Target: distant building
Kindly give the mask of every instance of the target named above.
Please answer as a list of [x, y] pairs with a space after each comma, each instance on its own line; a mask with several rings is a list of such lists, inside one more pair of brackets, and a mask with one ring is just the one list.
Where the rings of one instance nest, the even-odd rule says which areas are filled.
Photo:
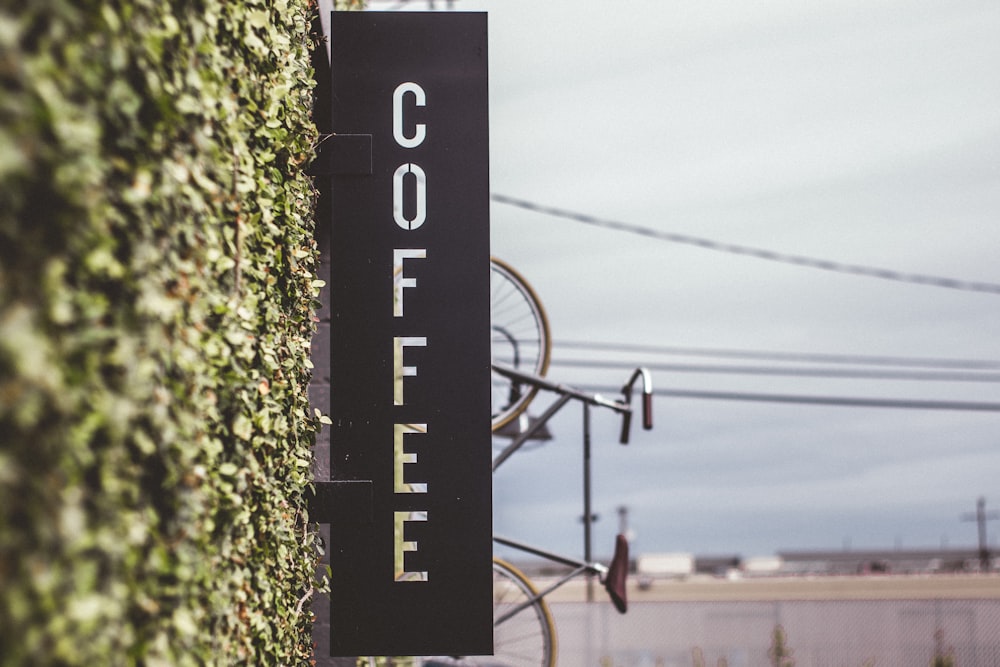
[[959, 572], [981, 572], [980, 555], [977, 549], [921, 549], [806, 551], [782, 551], [777, 554], [783, 562], [779, 573], [784, 575], [805, 574], [824, 574], [833, 575], [890, 573], [901, 574]]
[[[682, 579], [695, 575], [710, 575], [718, 577], [745, 577], [895, 574], [973, 573], [982, 571], [979, 551], [974, 548], [959, 549], [826, 550], [781, 551], [769, 556], [745, 557], [738, 555], [692, 555], [688, 553], [648, 553], [635, 555], [630, 564], [630, 572], [647, 586], [655, 579]], [[517, 561], [517, 566], [531, 576], [554, 576], [566, 574], [571, 568], [546, 561], [527, 559]], [[991, 560], [990, 571], [1000, 571], [1000, 557]]]

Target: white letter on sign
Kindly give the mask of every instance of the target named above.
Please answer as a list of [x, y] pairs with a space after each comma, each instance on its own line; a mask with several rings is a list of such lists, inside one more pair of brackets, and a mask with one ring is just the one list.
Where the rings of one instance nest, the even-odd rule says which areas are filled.
[[409, 552], [414, 552], [418, 550], [418, 541], [406, 541], [404, 536], [405, 524], [410, 522], [427, 521], [427, 512], [394, 511], [395, 574], [394, 578], [396, 582], [405, 581], [428, 581], [428, 571], [405, 571], [404, 553]]
[[426, 258], [426, 249], [394, 249], [393, 253], [394, 257], [393, 278], [394, 276], [394, 317], [403, 317], [403, 289], [409, 287], [416, 287], [417, 283], [415, 278], [405, 277], [403, 271], [405, 259], [421, 259]]
[[403, 96], [408, 92], [413, 93], [415, 100], [415, 106], [424, 107], [426, 102], [424, 90], [417, 84], [410, 81], [399, 85], [393, 93], [393, 135], [398, 145], [404, 148], [414, 148], [418, 146], [424, 141], [426, 133], [424, 124], [416, 124], [414, 137], [405, 137], [403, 126], [403, 111], [402, 104]]
[[418, 347], [424, 347], [428, 344], [426, 337], [393, 337], [394, 349], [394, 405], [404, 405], [403, 394], [403, 378], [417, 375], [417, 366], [407, 366], [403, 364], [403, 357], [405, 347], [413, 346]]
[[[426, 220], [426, 174], [417, 164], [407, 163], [398, 167], [393, 176], [393, 214], [396, 224], [404, 230], [413, 230], [419, 228]], [[405, 219], [403, 210], [404, 188], [404, 176], [409, 173], [415, 177], [416, 210], [412, 220]]]
[[394, 427], [394, 493], [427, 493], [427, 483], [416, 482], [412, 483], [405, 483], [404, 464], [410, 464], [417, 463], [417, 454], [405, 452], [405, 434], [427, 433], [427, 424], [402, 424], [396, 423]]

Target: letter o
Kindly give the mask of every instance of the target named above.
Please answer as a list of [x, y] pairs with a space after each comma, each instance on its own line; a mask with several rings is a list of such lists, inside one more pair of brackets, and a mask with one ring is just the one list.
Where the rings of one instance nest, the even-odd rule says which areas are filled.
[[424, 141], [426, 134], [426, 128], [424, 124], [416, 124], [414, 137], [406, 137], [404, 133], [402, 100], [405, 93], [413, 93], [415, 100], [415, 106], [421, 107], [425, 106], [426, 102], [424, 90], [417, 84], [413, 82], [406, 82], [398, 85], [393, 94], [393, 136], [398, 145], [404, 148], [414, 148], [418, 146]]
[[[396, 225], [405, 230], [414, 230], [418, 228], [426, 221], [426, 174], [417, 164], [407, 163], [398, 167], [393, 176], [393, 214]], [[404, 176], [410, 172], [415, 178], [416, 211], [413, 220], [405, 219], [403, 208], [404, 192]]]

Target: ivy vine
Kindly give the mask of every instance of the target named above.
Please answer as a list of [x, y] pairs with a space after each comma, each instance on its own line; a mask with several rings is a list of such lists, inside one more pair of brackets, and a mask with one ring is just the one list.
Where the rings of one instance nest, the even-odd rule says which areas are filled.
[[317, 549], [303, 497], [311, 480], [311, 447], [319, 422], [308, 406], [309, 354], [316, 294], [312, 184], [304, 173], [317, 137], [311, 119], [310, 29], [315, 8], [309, 0], [31, 0], [0, 0], [0, 589], [0, 665], [287, 665], [308, 663], [312, 649], [308, 598], [315, 584]]

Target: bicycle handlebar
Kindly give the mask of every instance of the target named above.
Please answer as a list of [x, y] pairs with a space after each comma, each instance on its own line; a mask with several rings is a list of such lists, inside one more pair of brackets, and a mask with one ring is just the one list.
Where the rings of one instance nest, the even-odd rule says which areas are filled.
[[652, 407], [652, 397], [653, 393], [651, 376], [648, 370], [640, 367], [636, 369], [634, 373], [622, 388], [622, 394], [624, 398], [624, 403], [629, 406], [629, 410], [624, 412], [620, 440], [620, 444], [628, 444], [629, 440], [632, 413], [630, 408], [632, 389], [637, 379], [642, 378], [643, 382], [642, 392], [643, 396], [642, 404], [643, 426], [644, 430], [649, 430], [653, 428]]
[[561, 394], [566, 401], [571, 398], [611, 409], [622, 414], [623, 420], [620, 440], [620, 444], [628, 444], [632, 412], [631, 401], [633, 386], [638, 379], [642, 378], [642, 396], [643, 430], [649, 430], [653, 428], [652, 407], [652, 397], [653, 393], [651, 375], [647, 369], [640, 367], [635, 370], [621, 390], [622, 400], [609, 400], [598, 394], [588, 394], [564, 385], [553, 383], [541, 377], [519, 371], [493, 362], [493, 370], [512, 379], [526, 383], [538, 388]]

